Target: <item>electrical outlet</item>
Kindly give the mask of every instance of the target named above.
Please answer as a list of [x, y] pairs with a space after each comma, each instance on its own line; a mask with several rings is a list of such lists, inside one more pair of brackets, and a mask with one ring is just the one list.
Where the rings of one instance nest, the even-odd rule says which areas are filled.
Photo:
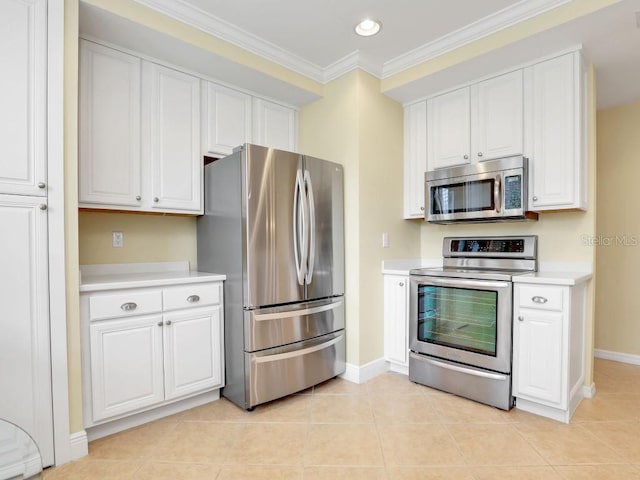
[[389, 246], [389, 236], [387, 232], [383, 232], [385, 233], [382, 233], [382, 247], [384, 248], [388, 248]]
[[124, 236], [123, 232], [114, 231], [113, 233], [112, 231], [112, 246], [115, 248], [120, 248], [124, 247]]

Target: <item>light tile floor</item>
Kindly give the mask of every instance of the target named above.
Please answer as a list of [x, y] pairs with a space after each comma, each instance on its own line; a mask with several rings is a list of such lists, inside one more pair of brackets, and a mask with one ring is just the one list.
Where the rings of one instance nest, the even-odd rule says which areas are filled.
[[359, 385], [339, 379], [329, 381], [299, 394], [258, 407], [252, 412], [245, 412], [224, 399], [130, 430], [90, 443], [88, 457], [45, 472], [45, 480], [137, 479], [232, 480], [242, 479], [351, 480], [404, 479], [455, 480], [535, 480], [640, 479], [640, 367], [596, 359], [595, 365], [596, 398], [583, 400], [569, 426], [516, 410], [505, 412], [412, 383], [403, 375], [388, 373]]

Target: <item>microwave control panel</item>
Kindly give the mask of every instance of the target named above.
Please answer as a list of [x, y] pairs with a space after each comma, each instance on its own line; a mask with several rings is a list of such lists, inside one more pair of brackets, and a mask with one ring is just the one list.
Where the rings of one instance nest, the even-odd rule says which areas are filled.
[[504, 210], [522, 209], [522, 175], [512, 175], [510, 176], [506, 176], [504, 180]]

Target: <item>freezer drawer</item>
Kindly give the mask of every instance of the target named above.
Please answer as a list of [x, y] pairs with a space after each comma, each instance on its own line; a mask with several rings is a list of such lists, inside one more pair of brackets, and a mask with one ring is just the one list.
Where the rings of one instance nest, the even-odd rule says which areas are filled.
[[345, 371], [345, 331], [341, 331], [311, 340], [255, 353], [246, 353], [246, 366], [249, 370], [248, 407], [252, 407], [305, 389], [329, 379]]
[[345, 328], [344, 303], [343, 296], [324, 300], [258, 310], [245, 311], [245, 329], [244, 333], [245, 351], [250, 352], [281, 346], [309, 339], [340, 330]]

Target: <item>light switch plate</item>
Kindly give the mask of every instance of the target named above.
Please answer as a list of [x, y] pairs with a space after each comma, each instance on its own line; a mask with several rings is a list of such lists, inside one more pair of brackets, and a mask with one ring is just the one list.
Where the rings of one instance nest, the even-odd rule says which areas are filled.
[[115, 248], [120, 248], [124, 247], [124, 236], [123, 232], [115, 231], [113, 232], [112, 233], [112, 246]]

